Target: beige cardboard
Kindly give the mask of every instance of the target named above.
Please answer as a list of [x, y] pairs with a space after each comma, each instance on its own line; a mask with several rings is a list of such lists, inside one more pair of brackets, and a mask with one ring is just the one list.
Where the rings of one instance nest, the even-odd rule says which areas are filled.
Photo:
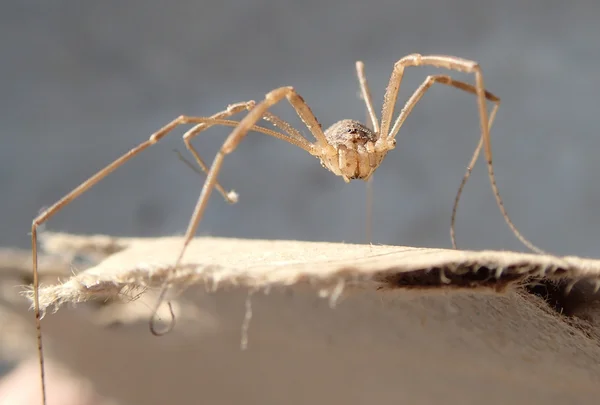
[[[96, 304], [46, 314], [43, 325], [49, 355], [94, 382], [98, 391], [123, 403], [164, 404], [233, 403], [256, 404], [342, 403], [346, 404], [395, 403], [418, 404], [596, 404], [600, 395], [600, 304], [592, 290], [600, 274], [600, 260], [532, 255], [509, 252], [477, 252], [417, 248], [304, 242], [195, 238], [176, 274], [168, 273], [183, 243], [180, 237], [150, 239], [118, 238], [47, 234], [44, 244], [48, 252], [73, 257], [81, 249], [103, 261], [55, 286], [46, 284], [40, 293], [44, 308], [92, 300]], [[167, 276], [176, 289], [177, 323], [174, 332], [158, 339], [148, 333], [147, 318], [156, 297], [155, 290], [130, 303], [130, 297], [148, 287], [160, 286]], [[573, 295], [584, 285], [589, 285], [588, 294], [571, 317], [558, 314], [542, 299], [525, 291], [522, 284], [543, 282], [549, 278], [573, 286]], [[106, 306], [97, 304], [108, 297], [118, 297]]]

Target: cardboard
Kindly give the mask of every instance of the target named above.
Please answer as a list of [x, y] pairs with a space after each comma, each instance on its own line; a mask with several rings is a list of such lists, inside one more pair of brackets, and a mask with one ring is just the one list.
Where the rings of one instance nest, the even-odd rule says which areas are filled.
[[[268, 404], [342, 403], [473, 404], [532, 404], [597, 403], [600, 393], [600, 299], [595, 289], [600, 278], [600, 261], [573, 257], [557, 257], [493, 251], [476, 252], [389, 246], [377, 246], [311, 242], [197, 238], [191, 244], [177, 273], [170, 271], [182, 245], [181, 237], [141, 239], [44, 234], [45, 253], [72, 260], [84, 251], [99, 261], [86, 270], [50, 286], [47, 276], [40, 294], [42, 305], [48, 310], [69, 307], [43, 318], [43, 328], [49, 356], [95, 384], [97, 391], [122, 403], [172, 404], [223, 403]], [[176, 302], [177, 325], [171, 334], [158, 338], [149, 334], [147, 322], [157, 289], [166, 279], [172, 287], [171, 298]], [[72, 305], [91, 300], [91, 306]]]

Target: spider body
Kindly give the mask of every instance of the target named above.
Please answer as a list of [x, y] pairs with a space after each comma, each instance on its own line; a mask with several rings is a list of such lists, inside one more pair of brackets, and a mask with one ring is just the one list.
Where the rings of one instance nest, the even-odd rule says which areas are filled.
[[[347, 182], [355, 179], [368, 180], [381, 163], [389, 150], [395, 147], [395, 140], [388, 142], [380, 138], [378, 134], [359, 121], [347, 119], [336, 122], [323, 133], [329, 146], [333, 147], [335, 153], [325, 153], [319, 155], [322, 165], [335, 174], [342, 177]], [[331, 149], [322, 148], [327, 152]]]
[[[408, 115], [430, 87], [437, 82], [476, 95], [480, 129], [480, 141], [473, 155], [458, 191], [452, 215], [451, 230], [452, 244], [456, 247], [454, 236], [454, 220], [459, 197], [463, 187], [483, 146], [491, 186], [498, 206], [506, 222], [517, 238], [532, 250], [542, 252], [521, 235], [506, 213], [494, 177], [490, 136], [489, 132], [500, 102], [499, 98], [485, 90], [482, 71], [476, 62], [452, 56], [411, 54], [402, 58], [395, 63], [385, 92], [380, 121], [376, 116], [366, 79], [363, 62], [357, 62], [356, 67], [362, 96], [368, 109], [372, 129], [354, 120], [340, 120], [324, 132], [305, 100], [291, 87], [281, 87], [269, 92], [261, 102], [250, 101], [233, 104], [226, 109], [209, 117], [180, 116], [161, 128], [144, 141], [93, 175], [35, 218], [32, 223], [31, 234], [33, 266], [33, 296], [41, 374], [43, 401], [46, 405], [46, 396], [41, 327], [41, 317], [38, 292], [39, 286], [37, 251], [37, 232], [39, 227], [63, 208], [133, 157], [154, 145], [180, 125], [194, 124], [183, 136], [184, 143], [206, 176], [204, 183], [186, 232], [183, 245], [173, 267], [173, 271], [177, 270], [188, 245], [194, 236], [205, 211], [211, 193], [215, 188], [229, 203], [237, 202], [237, 194], [232, 191], [228, 192], [220, 185], [217, 179], [225, 157], [232, 153], [249, 132], [258, 132], [283, 140], [300, 148], [320, 159], [322, 165], [348, 182], [353, 179], [367, 180], [382, 162], [387, 153], [396, 146], [395, 138]], [[476, 78], [474, 85], [455, 80], [446, 75], [429, 75], [408, 100], [392, 125], [393, 115], [401, 82], [406, 68], [424, 65], [471, 74]], [[222, 125], [234, 128], [216, 155], [211, 166], [206, 165], [191, 143], [193, 138], [214, 125]], [[286, 99], [317, 141], [311, 143], [287, 122], [268, 111], [272, 106]], [[167, 333], [174, 325], [174, 318], [167, 331], [160, 333], [155, 330], [154, 324], [156, 312], [164, 299], [168, 286], [168, 280], [163, 283], [160, 296], [150, 320], [150, 331], [156, 335]], [[248, 112], [242, 120], [229, 119], [240, 112]], [[488, 118], [486, 99], [495, 104]], [[278, 131], [260, 126], [263, 121], [272, 124]]]

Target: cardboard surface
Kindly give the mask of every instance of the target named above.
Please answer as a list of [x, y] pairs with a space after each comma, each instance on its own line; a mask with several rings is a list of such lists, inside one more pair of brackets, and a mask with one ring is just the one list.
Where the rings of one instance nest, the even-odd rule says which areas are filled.
[[201, 283], [213, 291], [226, 286], [236, 286], [259, 289], [308, 283], [317, 289], [332, 288], [331, 294], [339, 294], [346, 286], [368, 288], [453, 289], [460, 288], [475, 289], [488, 288], [502, 290], [508, 286], [523, 282], [544, 279], [568, 281], [570, 287], [583, 280], [600, 288], [600, 260], [492, 251], [469, 251], [374, 245], [361, 245], [337, 243], [211, 238], [195, 238], [188, 247], [179, 268], [173, 273], [173, 265], [183, 245], [183, 237], [117, 239], [99, 236], [89, 238], [72, 235], [47, 233], [44, 240], [45, 250], [73, 257], [78, 252], [107, 256], [100, 263], [60, 284], [39, 289], [41, 309], [70, 302], [81, 302], [98, 297], [102, 298], [120, 296], [124, 290], [133, 291], [160, 286], [165, 282], [179, 289]]
[[[94, 240], [76, 235], [47, 234], [44, 242], [47, 252], [73, 258], [83, 249], [101, 261], [58, 285], [45, 285], [42, 297], [45, 306], [92, 300], [94, 304], [67, 308], [45, 316], [43, 326], [49, 356], [94, 382], [97, 391], [124, 403], [164, 404], [231, 403], [259, 404], [362, 403], [533, 404], [596, 403], [600, 393], [600, 311], [593, 281], [598, 280], [600, 261], [500, 252], [475, 252], [384, 246], [204, 238], [194, 240], [179, 272], [169, 278], [177, 290], [177, 326], [173, 332], [158, 339], [148, 332], [147, 319], [155, 296], [152, 289], [130, 303], [131, 295], [162, 283], [181, 246], [181, 238], [139, 239], [99, 237]], [[548, 278], [558, 282], [564, 288], [576, 280], [571, 294], [582, 294], [588, 284], [587, 297], [570, 316], [555, 312], [546, 300], [525, 290], [524, 284], [548, 286]]]

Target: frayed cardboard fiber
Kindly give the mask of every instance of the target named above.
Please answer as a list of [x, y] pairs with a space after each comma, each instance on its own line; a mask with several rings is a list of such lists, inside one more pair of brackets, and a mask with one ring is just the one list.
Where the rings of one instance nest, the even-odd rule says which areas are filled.
[[[179, 289], [202, 283], [211, 290], [232, 286], [261, 289], [305, 283], [326, 294], [337, 294], [343, 287], [382, 289], [394, 288], [439, 290], [460, 289], [504, 291], [508, 286], [544, 280], [554, 280], [568, 283], [567, 289], [583, 280], [591, 282], [596, 291], [600, 283], [600, 260], [498, 251], [474, 251], [337, 243], [238, 239], [203, 237], [195, 238], [188, 247], [179, 267], [174, 270], [173, 265], [183, 245], [183, 237], [139, 238], [116, 238], [105, 236], [82, 236], [57, 233], [45, 233], [42, 242], [46, 251], [51, 254], [66, 254], [71, 257], [77, 252], [92, 253], [102, 258], [98, 264], [58, 284], [41, 286], [39, 293], [41, 310], [45, 311], [50, 308], [58, 309], [62, 304], [83, 302], [99, 298], [105, 299], [122, 295], [124, 291], [142, 291], [159, 287], [165, 282]], [[25, 295], [32, 299], [32, 291], [26, 291]]]
[[[596, 260], [490, 251], [477, 252], [436, 249], [309, 242], [195, 238], [178, 270], [171, 269], [184, 241], [178, 237], [142, 239], [43, 233], [44, 260], [53, 257], [72, 262], [56, 283], [57, 273], [47, 274], [48, 267], [39, 267], [44, 275], [40, 298], [44, 309], [58, 309], [62, 304], [92, 301], [102, 304], [62, 311], [43, 320], [46, 353], [97, 384], [103, 393], [124, 403], [162, 404], [231, 403], [335, 403], [482, 404], [596, 404], [600, 391], [600, 301], [597, 291], [600, 263]], [[167, 335], [157, 339], [148, 332], [148, 320], [156, 300], [157, 288], [165, 281], [186, 295], [171, 297], [178, 325]], [[31, 275], [30, 252], [21, 252], [25, 258], [20, 274]], [[343, 295], [333, 311], [319, 296], [329, 297], [329, 305]], [[123, 305], [135, 293], [142, 293], [141, 298]], [[33, 327], [33, 315], [28, 312], [29, 326]]]

